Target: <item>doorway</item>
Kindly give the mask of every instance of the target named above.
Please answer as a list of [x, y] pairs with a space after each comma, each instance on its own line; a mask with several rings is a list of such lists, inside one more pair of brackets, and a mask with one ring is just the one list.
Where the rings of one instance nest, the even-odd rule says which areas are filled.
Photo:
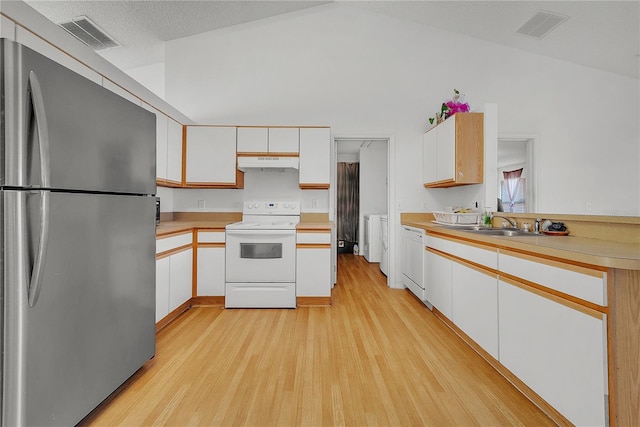
[[[371, 231], [364, 225], [369, 224], [369, 216], [384, 216], [390, 213], [389, 179], [390, 173], [390, 137], [334, 137], [334, 148], [336, 169], [336, 191], [331, 197], [334, 202], [334, 211], [337, 228], [337, 253], [353, 253], [353, 245], [358, 244], [357, 253], [372, 263], [382, 263], [382, 241], [374, 245], [369, 245], [369, 239], [382, 239], [382, 226], [379, 220], [375, 230]], [[357, 169], [358, 171], [357, 200], [350, 199], [341, 193], [340, 170]], [[387, 241], [384, 250], [385, 261], [382, 266], [387, 275], [391, 276], [390, 236], [387, 230], [384, 234]], [[349, 221], [355, 221], [355, 233], [356, 239], [352, 245], [348, 240], [349, 235], [340, 232], [347, 228], [342, 225]], [[380, 254], [376, 257], [371, 257], [367, 251], [379, 248]], [[389, 219], [383, 223], [385, 227], [392, 223]], [[354, 205], [346, 207], [346, 200]]]

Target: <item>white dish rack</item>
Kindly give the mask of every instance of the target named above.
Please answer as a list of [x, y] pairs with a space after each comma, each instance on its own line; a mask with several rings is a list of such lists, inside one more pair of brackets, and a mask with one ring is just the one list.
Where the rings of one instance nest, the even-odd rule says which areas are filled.
[[458, 225], [480, 225], [482, 217], [482, 212], [474, 212], [458, 213], [452, 212], [434, 211], [433, 214], [437, 222], [441, 224]]

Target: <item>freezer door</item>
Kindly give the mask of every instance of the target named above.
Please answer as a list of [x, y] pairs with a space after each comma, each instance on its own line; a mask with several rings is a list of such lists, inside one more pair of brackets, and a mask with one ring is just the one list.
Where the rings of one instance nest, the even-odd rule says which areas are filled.
[[[48, 426], [55, 425], [75, 425], [155, 354], [155, 199], [151, 197], [49, 192], [48, 238], [41, 236], [43, 197], [47, 191], [4, 191], [4, 233], [3, 276], [5, 323], [3, 378], [3, 404], [2, 425]], [[32, 299], [34, 276], [41, 274], [39, 290]], [[38, 257], [43, 253], [42, 271], [37, 272]], [[39, 250], [43, 240], [46, 244], [44, 251]]]
[[155, 194], [156, 131], [154, 114], [58, 64], [24, 46], [8, 40], [2, 40], [2, 54], [4, 86], [4, 157], [2, 161], [3, 186], [144, 194]]

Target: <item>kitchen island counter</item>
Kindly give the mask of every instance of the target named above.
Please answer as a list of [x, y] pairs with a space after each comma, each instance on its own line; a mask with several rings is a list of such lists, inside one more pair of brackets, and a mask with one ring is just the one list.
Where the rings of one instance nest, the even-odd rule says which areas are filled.
[[634, 243], [579, 236], [546, 236], [548, 235], [512, 237], [483, 235], [479, 233], [474, 233], [454, 227], [437, 224], [432, 221], [429, 214], [402, 214], [401, 224], [424, 229], [425, 232], [450, 236], [461, 239], [490, 245], [498, 248], [522, 251], [548, 258], [557, 258], [603, 268], [613, 268], [627, 270], [640, 270], [640, 241]]

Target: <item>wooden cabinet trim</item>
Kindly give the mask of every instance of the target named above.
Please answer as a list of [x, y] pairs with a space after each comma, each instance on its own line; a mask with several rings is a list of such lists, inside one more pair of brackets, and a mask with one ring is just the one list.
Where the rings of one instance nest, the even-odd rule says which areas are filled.
[[587, 275], [601, 279], [606, 279], [606, 269], [604, 268], [588, 267], [568, 262], [569, 261], [560, 261], [550, 258], [542, 258], [538, 255], [534, 255], [523, 252], [518, 252], [507, 249], [499, 249], [499, 254], [507, 255], [530, 261], [547, 265]]
[[192, 234], [192, 228], [187, 228], [189, 229], [185, 229], [168, 233], [156, 236], [156, 240], [162, 240], [168, 238], [179, 236], [187, 234]]
[[449, 259], [460, 264], [465, 265], [478, 271], [491, 276], [500, 274], [498, 270], [490, 268], [484, 265], [473, 262], [461, 257], [429, 247], [426, 247], [425, 250], [444, 257]]
[[426, 231], [426, 234], [435, 237], [445, 240], [470, 246], [486, 250], [491, 250], [493, 251], [499, 249], [494, 245], [486, 243], [481, 243], [476, 241], [463, 239], [464, 238], [452, 237], [449, 235], [435, 232], [431, 231]]
[[305, 189], [328, 189], [330, 188], [330, 184], [328, 183], [300, 183], [298, 188]]
[[299, 153], [289, 152], [237, 152], [237, 157], [299, 157]]
[[226, 246], [225, 242], [199, 242], [195, 245], [199, 248], [225, 248]]
[[608, 312], [608, 308], [600, 306], [584, 300], [579, 299], [570, 295], [559, 292], [541, 285], [508, 275], [499, 272], [499, 279], [504, 282], [558, 303], [598, 319], [603, 320]]
[[181, 246], [165, 251], [161, 252], [157, 254], [156, 255], [156, 260], [158, 260], [187, 250], [191, 250], [193, 248], [193, 244], [189, 244]]
[[296, 248], [299, 249], [329, 249], [331, 248], [331, 244], [329, 243], [297, 243]]

